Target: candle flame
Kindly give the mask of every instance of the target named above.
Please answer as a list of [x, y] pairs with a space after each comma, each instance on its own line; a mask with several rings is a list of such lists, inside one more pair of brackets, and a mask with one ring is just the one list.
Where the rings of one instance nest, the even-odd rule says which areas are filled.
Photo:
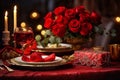
[[14, 9], [15, 10], [17, 10], [17, 6], [15, 4]]
[[5, 16], [8, 16], [8, 11], [6, 11], [5, 14]]

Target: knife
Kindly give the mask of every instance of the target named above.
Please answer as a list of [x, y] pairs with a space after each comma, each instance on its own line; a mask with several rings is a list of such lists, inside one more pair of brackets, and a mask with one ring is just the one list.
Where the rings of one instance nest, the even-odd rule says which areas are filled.
[[15, 71], [14, 70], [4, 64], [2, 60], [0, 60], [0, 66], [4, 66], [9, 72]]

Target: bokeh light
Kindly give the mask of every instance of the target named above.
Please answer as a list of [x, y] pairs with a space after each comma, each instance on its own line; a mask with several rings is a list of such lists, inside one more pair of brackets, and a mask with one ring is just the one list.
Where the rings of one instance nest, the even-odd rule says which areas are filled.
[[42, 34], [44, 36], [46, 33], [45, 29], [44, 31], [43, 29], [41, 32], [41, 36]]
[[25, 28], [26, 27], [26, 23], [25, 22], [21, 22], [21, 24], [20, 24], [22, 28]]
[[120, 23], [120, 17], [116, 17], [115, 20], [116, 22]]
[[38, 24], [37, 26], [37, 30], [42, 30], [42, 28], [43, 28], [41, 24]]
[[36, 19], [39, 18], [39, 13], [37, 12], [32, 12], [30, 16], [32, 19]]

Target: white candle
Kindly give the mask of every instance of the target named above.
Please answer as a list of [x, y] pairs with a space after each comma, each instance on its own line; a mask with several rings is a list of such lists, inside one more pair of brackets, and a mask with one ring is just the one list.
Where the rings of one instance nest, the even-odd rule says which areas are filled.
[[17, 6], [15, 4], [13, 13], [14, 21], [14, 32], [17, 27]]
[[4, 18], [5, 22], [4, 25], [5, 23], [5, 31], [8, 31], [8, 11], [6, 11], [5, 14]]

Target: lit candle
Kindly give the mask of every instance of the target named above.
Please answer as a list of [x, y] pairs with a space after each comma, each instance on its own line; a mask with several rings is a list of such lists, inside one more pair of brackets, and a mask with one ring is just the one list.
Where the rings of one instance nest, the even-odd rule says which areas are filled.
[[14, 32], [17, 27], [17, 6], [15, 4], [13, 13], [14, 21]]
[[4, 25], [5, 23], [5, 31], [8, 31], [8, 11], [6, 11], [5, 14], [4, 18], [5, 22]]

